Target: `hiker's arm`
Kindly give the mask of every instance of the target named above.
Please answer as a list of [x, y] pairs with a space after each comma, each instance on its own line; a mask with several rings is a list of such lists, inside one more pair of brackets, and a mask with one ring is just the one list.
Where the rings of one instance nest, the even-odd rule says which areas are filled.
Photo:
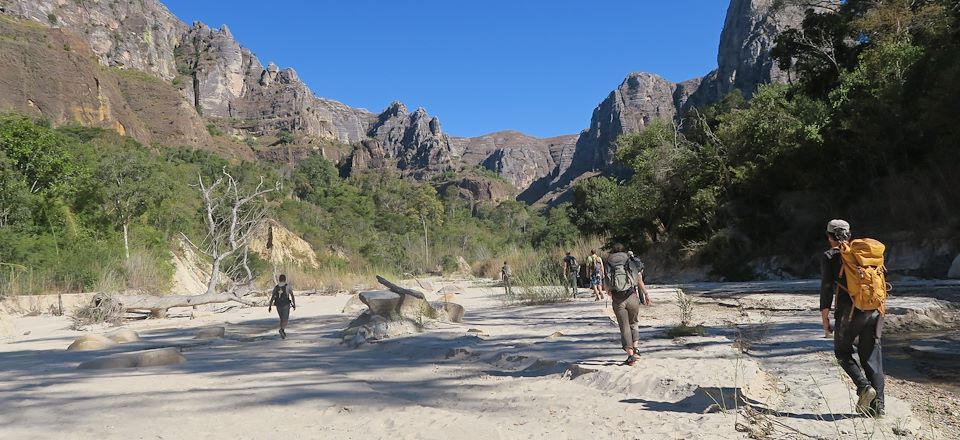
[[268, 303], [268, 312], [272, 310], [272, 306], [274, 302], [274, 296], [275, 295], [271, 294], [271, 297]]
[[643, 295], [645, 300], [644, 303], [646, 306], [650, 306], [651, 304], [649, 295], [644, 283], [642, 270], [637, 273], [637, 283], [639, 288]]
[[820, 311], [822, 327], [826, 336], [830, 334], [829, 314], [834, 301], [836, 290], [835, 285], [836, 283], [830, 263], [830, 259], [825, 254], [821, 256], [821, 275], [820, 298]]
[[836, 282], [835, 280], [834, 273], [831, 269], [830, 260], [825, 253], [821, 258], [820, 266], [821, 270], [820, 297], [820, 307], [821, 313], [826, 310], [828, 313], [834, 301], [835, 287]]
[[291, 299], [291, 305], [294, 310], [296, 309], [296, 303], [294, 293], [294, 291], [291, 286], [288, 285], [289, 291], [290, 301]]

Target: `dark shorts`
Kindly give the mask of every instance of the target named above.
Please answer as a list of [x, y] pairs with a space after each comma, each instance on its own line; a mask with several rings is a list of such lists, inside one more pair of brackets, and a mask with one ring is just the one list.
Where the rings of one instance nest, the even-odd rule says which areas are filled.
[[591, 287], [598, 286], [602, 286], [602, 282], [601, 278], [599, 274], [595, 274], [591, 276], [591, 280], [590, 285]]
[[289, 319], [290, 310], [291, 306], [288, 304], [284, 305], [276, 305], [276, 308], [280, 319], [285, 321]]

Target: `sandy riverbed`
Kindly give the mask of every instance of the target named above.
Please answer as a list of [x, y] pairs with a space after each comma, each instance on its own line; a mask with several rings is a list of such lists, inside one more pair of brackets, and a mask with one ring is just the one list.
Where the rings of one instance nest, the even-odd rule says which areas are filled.
[[[697, 296], [693, 320], [707, 326], [708, 336], [670, 339], [661, 336], [678, 319], [674, 288], [653, 289], [654, 306], [641, 309], [641, 361], [634, 367], [621, 366], [624, 356], [609, 309], [585, 296], [572, 302], [538, 306], [511, 305], [503, 300], [498, 289], [475, 284], [454, 297], [468, 309], [463, 324], [446, 323], [422, 333], [366, 344], [354, 350], [341, 343], [340, 331], [355, 316], [340, 313], [349, 295], [300, 297], [285, 341], [276, 334], [276, 318], [264, 308], [239, 308], [195, 319], [177, 318], [132, 322], [124, 327], [139, 331], [143, 342], [107, 349], [106, 353], [160, 346], [180, 346], [187, 361], [178, 365], [137, 369], [77, 370], [78, 363], [105, 354], [64, 350], [81, 332], [69, 330], [69, 318], [48, 316], [17, 317], [18, 338], [0, 346], [0, 439], [76, 438], [81, 439], [262, 439], [283, 438], [432, 439], [605, 438], [620, 439], [831, 438], [948, 438], [957, 428], [950, 421], [934, 424], [908, 400], [910, 385], [896, 384], [896, 392], [888, 393], [886, 418], [878, 421], [855, 416], [852, 389], [833, 360], [831, 340], [822, 339], [814, 296], [795, 294], [756, 294], [746, 298]], [[197, 329], [225, 325], [228, 337], [203, 346], [191, 342]]]

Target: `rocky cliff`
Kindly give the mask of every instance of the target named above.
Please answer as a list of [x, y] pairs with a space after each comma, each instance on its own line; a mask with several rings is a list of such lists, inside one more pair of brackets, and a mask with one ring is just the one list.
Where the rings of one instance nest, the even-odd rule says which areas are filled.
[[0, 89], [0, 111], [16, 111], [30, 116], [47, 118], [57, 123], [76, 122], [89, 126], [105, 128], [136, 138], [145, 143], [163, 142], [175, 145], [190, 145], [203, 144], [220, 151], [222, 146], [212, 139], [206, 130], [202, 119], [174, 88], [158, 77], [133, 70], [123, 70], [104, 66], [98, 63], [97, 57], [85, 40], [70, 32], [0, 15]]
[[189, 29], [175, 52], [178, 71], [188, 79], [181, 82], [186, 96], [204, 116], [239, 120], [238, 128], [253, 136], [273, 135], [282, 130], [294, 133], [305, 143], [318, 139], [334, 139], [346, 143], [357, 142], [365, 138], [367, 129], [374, 119], [374, 115], [362, 109], [354, 109], [338, 102], [317, 97], [291, 68], [281, 69], [271, 63], [265, 68], [254, 54], [240, 45], [225, 25], [216, 30], [198, 22]]
[[751, 96], [759, 84], [774, 82], [784, 82], [788, 81], [787, 72], [781, 71], [770, 55], [776, 37], [788, 28], [796, 28], [800, 26], [804, 17], [804, 8], [796, 6], [775, 6], [776, 0], [732, 0], [728, 8], [718, 50], [718, 68], [705, 76], [697, 89], [690, 98], [689, 105], [703, 105], [718, 101], [734, 90], [739, 90], [747, 97]]
[[481, 166], [499, 174], [516, 188], [524, 190], [542, 181], [546, 178], [555, 177], [558, 170], [567, 168], [571, 162], [577, 135], [570, 135], [547, 138], [538, 138], [515, 131], [503, 131], [473, 138], [452, 138], [453, 153], [466, 165]]
[[731, 0], [725, 21], [718, 52], [718, 68], [701, 78], [695, 78], [676, 84], [650, 73], [631, 73], [616, 90], [595, 108], [589, 128], [583, 132], [577, 142], [572, 166], [565, 170], [552, 186], [565, 185], [585, 172], [593, 170], [608, 170], [615, 157], [616, 148], [615, 141], [622, 134], [641, 130], [654, 119], [673, 120], [680, 117], [693, 106], [703, 106], [717, 101], [734, 90], [740, 90], [748, 98], [762, 83], [787, 81], [786, 73], [780, 70], [770, 56], [776, 36], [788, 28], [801, 26], [804, 15], [803, 8], [795, 6], [775, 7], [775, 0]]
[[177, 75], [174, 52], [188, 28], [162, 4], [156, 1], [104, 1], [86, 0], [78, 1], [56, 0], [0, 0], [0, 6], [9, 14], [30, 19], [53, 27], [66, 29], [83, 38], [103, 65], [148, 72], [168, 81]]
[[[0, 40], [0, 57], [19, 69], [0, 70], [0, 107], [47, 117], [58, 123], [72, 121], [112, 128], [146, 142], [210, 146], [250, 158], [255, 148], [259, 157], [289, 161], [318, 150], [327, 157], [325, 146], [333, 142], [341, 145], [329, 158], [339, 161], [345, 173], [391, 166], [409, 176], [418, 177], [481, 166], [498, 173], [519, 191], [521, 200], [534, 202], [563, 188], [587, 172], [608, 170], [616, 153], [615, 139], [621, 134], [641, 130], [654, 120], [679, 118], [691, 106], [711, 103], [737, 88], [749, 96], [760, 83], [786, 79], [768, 55], [777, 34], [800, 23], [803, 15], [798, 7], [774, 10], [774, 0], [731, 0], [718, 52], [718, 68], [704, 77], [675, 84], [651, 73], [632, 73], [594, 110], [589, 127], [579, 135], [540, 139], [513, 132], [501, 132], [475, 138], [454, 138], [442, 132], [439, 120], [420, 108], [410, 113], [401, 103], [393, 103], [379, 115], [316, 96], [293, 69], [264, 64], [250, 51], [240, 45], [227, 27], [213, 28], [198, 22], [189, 26], [175, 18], [158, 0], [118, 1], [84, 0], [0, 0], [2, 13], [41, 24], [28, 26], [21, 21], [7, 20], [3, 24], [38, 40]], [[287, 146], [282, 154], [272, 152], [284, 132], [292, 133], [296, 151]], [[228, 136], [211, 136], [210, 124], [224, 129]], [[114, 69], [97, 67], [89, 58]], [[43, 60], [43, 67], [34, 65], [37, 57]]]

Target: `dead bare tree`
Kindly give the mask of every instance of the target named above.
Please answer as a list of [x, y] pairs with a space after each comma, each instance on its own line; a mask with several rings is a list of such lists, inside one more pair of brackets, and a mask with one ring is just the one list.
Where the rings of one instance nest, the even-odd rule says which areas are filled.
[[253, 274], [249, 266], [249, 243], [255, 230], [264, 221], [267, 210], [265, 195], [279, 189], [279, 181], [272, 187], [266, 187], [263, 176], [252, 190], [243, 189], [240, 182], [224, 169], [221, 176], [212, 182], [206, 182], [202, 175], [198, 175], [198, 182], [195, 186], [201, 194], [204, 206], [204, 214], [207, 232], [204, 237], [195, 241], [185, 234], [180, 234], [191, 247], [211, 259], [211, 270], [205, 293], [198, 295], [178, 295], [162, 296], [140, 295], [123, 295], [113, 298], [125, 310], [148, 310], [155, 316], [163, 316], [169, 308], [233, 301], [248, 305], [255, 305], [250, 301], [243, 299], [243, 295], [252, 291]]
[[181, 232], [182, 237], [195, 249], [211, 259], [211, 272], [206, 291], [207, 295], [215, 294], [222, 283], [227, 285], [224, 291], [234, 293], [243, 288], [249, 289], [253, 280], [253, 275], [249, 267], [249, 243], [254, 231], [264, 220], [267, 209], [262, 197], [268, 193], [279, 189], [279, 182], [273, 187], [266, 187], [262, 176], [255, 188], [248, 192], [242, 190], [236, 178], [224, 170], [221, 177], [209, 184], [205, 183], [202, 176], [198, 176], [197, 188], [200, 190], [204, 205], [207, 235], [196, 243]]

